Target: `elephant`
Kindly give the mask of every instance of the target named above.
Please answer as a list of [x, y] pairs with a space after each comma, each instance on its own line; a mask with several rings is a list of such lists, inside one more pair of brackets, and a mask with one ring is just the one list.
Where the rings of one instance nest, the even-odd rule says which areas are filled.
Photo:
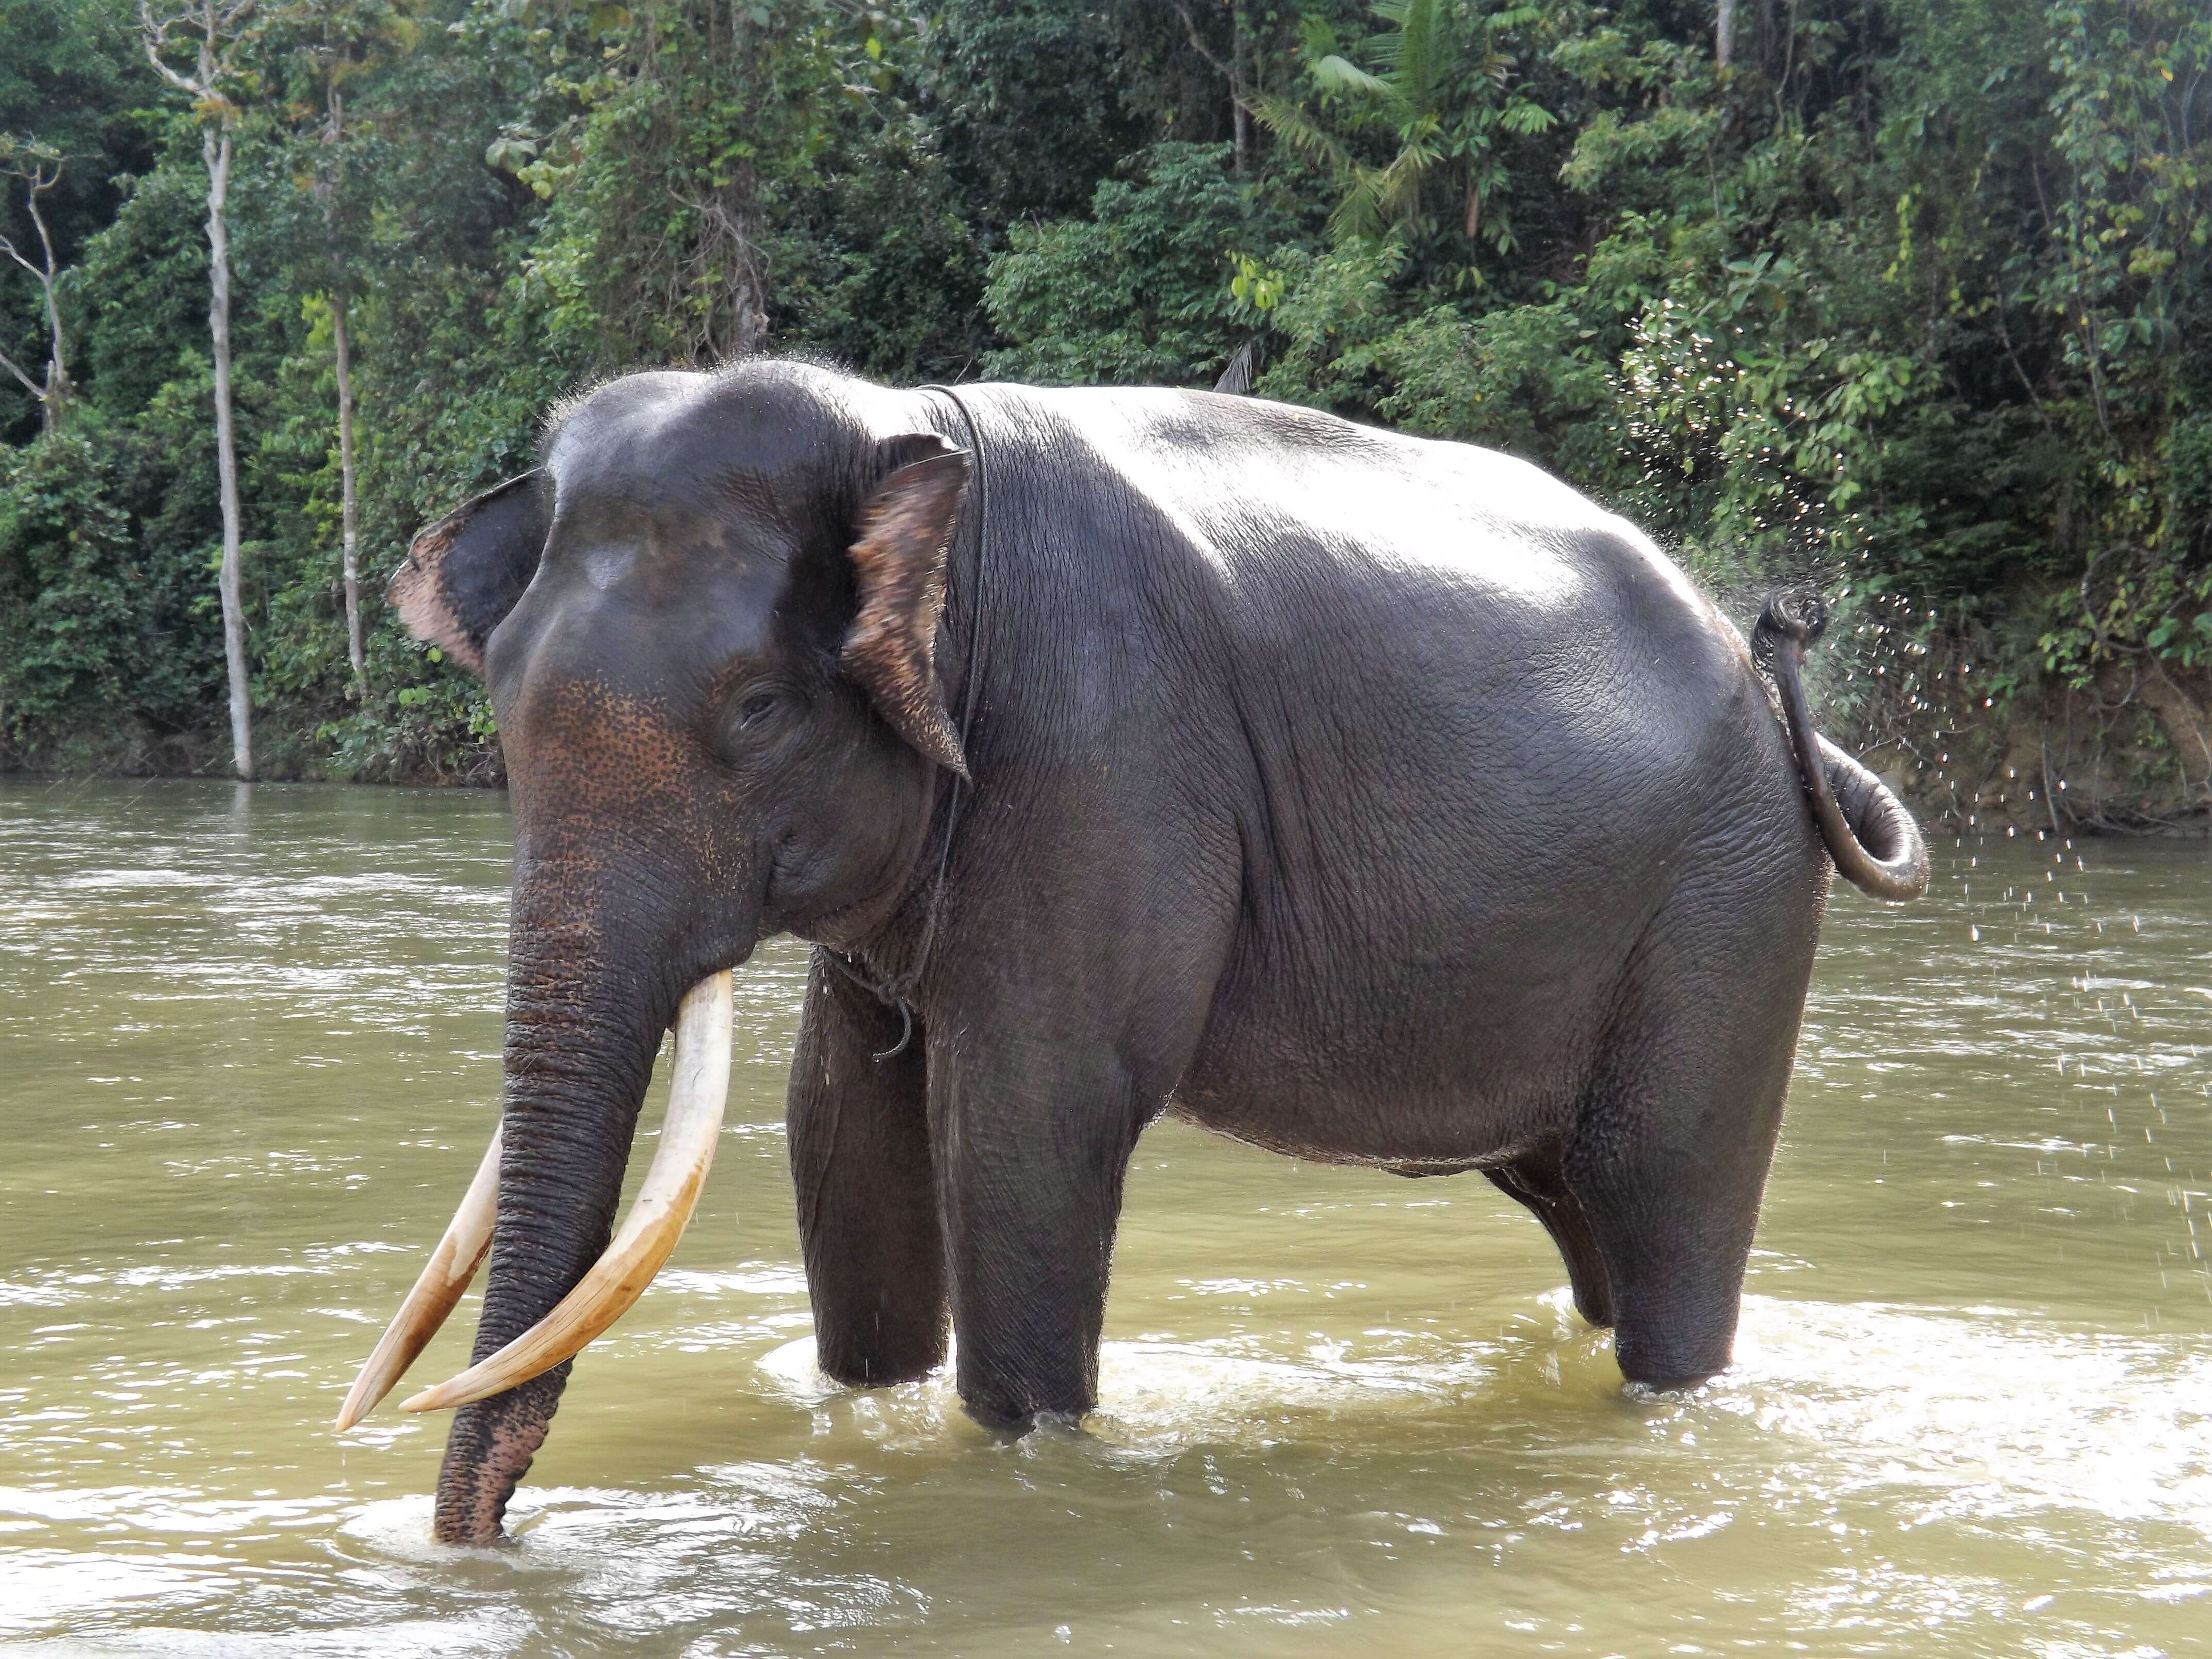
[[[1893, 902], [1925, 888], [1925, 842], [1892, 790], [1814, 730], [1799, 669], [1824, 617], [1816, 601], [1771, 602], [1749, 642], [1643, 532], [1526, 461], [1253, 398], [1148, 388], [889, 387], [800, 360], [755, 359], [710, 370], [634, 373], [568, 401], [548, 416], [539, 465], [422, 531], [389, 590], [411, 630], [483, 678], [505, 751], [515, 842], [501, 1129], [456, 1223], [347, 1405], [349, 1421], [396, 1381], [489, 1250], [472, 1368], [408, 1406], [458, 1405], [434, 1498], [439, 1540], [494, 1542], [583, 1345], [641, 1292], [697, 1198], [727, 1069], [728, 973], [779, 933], [814, 946], [787, 1092], [788, 1151], [820, 1368], [855, 1389], [921, 1378], [957, 1347], [956, 1389], [969, 1415], [1006, 1433], [1091, 1411], [1123, 1176], [1140, 1133], [1163, 1114], [1279, 1152], [1420, 1177], [1478, 1170], [1533, 1213], [1557, 1243], [1582, 1317], [1611, 1328], [1623, 1377], [1660, 1390], [1695, 1385], [1726, 1367], [1832, 871]], [[611, 1247], [619, 1186], [657, 1049], [674, 1020], [680, 1093], [647, 1192]]]

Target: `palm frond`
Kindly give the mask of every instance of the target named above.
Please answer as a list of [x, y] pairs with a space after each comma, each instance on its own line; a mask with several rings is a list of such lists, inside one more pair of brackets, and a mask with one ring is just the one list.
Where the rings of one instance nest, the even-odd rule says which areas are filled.
[[1392, 81], [1401, 97], [1413, 109], [1431, 107], [1441, 94], [1451, 64], [1447, 35], [1449, 25], [1441, 0], [1406, 0], [1393, 9], [1397, 13], [1395, 33], [1384, 36], [1377, 49], [1390, 62]]
[[1310, 65], [1326, 57], [1340, 54], [1341, 48], [1335, 29], [1327, 18], [1316, 14], [1307, 14], [1300, 22], [1300, 53]]
[[1280, 97], [1261, 94], [1249, 96], [1245, 106], [1261, 124], [1300, 154], [1340, 176], [1353, 170], [1352, 160], [1341, 143], [1316, 124], [1299, 106]]
[[1351, 186], [1328, 220], [1333, 240], [1340, 244], [1350, 240], [1377, 238], [1382, 234], [1389, 218], [1380, 198], [1380, 172], [1361, 169], [1355, 173]]
[[1326, 90], [1342, 93], [1353, 93], [1370, 96], [1386, 96], [1393, 90], [1386, 81], [1359, 68], [1340, 55], [1330, 53], [1309, 65], [1314, 80]]
[[1386, 217], [1402, 221], [1410, 219], [1418, 213], [1423, 185], [1441, 159], [1436, 149], [1425, 142], [1407, 143], [1384, 167], [1372, 173], [1377, 211]]

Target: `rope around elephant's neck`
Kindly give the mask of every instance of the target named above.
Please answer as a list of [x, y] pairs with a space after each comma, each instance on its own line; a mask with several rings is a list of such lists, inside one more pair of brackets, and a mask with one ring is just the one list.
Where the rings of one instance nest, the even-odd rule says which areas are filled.
[[[846, 953], [824, 946], [816, 947], [828, 963], [850, 981], [900, 1013], [902, 1032], [895, 1045], [872, 1056], [878, 1064], [894, 1059], [909, 1047], [914, 1030], [913, 995], [919, 987], [933, 943], [953, 841], [966, 785], [957, 774], [950, 774], [945, 827], [926, 905], [922, 933], [911, 963], [904, 972], [879, 981], [869, 979]], [[988, 480], [978, 425], [963, 398], [951, 387], [933, 383], [919, 389], [942, 394], [957, 409], [967, 433], [974, 464], [976, 557], [970, 634], [961, 714], [957, 732], [962, 752], [966, 754], [981, 678], [982, 609], [988, 548]]]

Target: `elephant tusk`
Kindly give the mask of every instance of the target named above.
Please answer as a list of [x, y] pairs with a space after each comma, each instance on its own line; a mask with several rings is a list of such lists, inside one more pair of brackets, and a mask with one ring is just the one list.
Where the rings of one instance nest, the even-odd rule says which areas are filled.
[[356, 1377], [338, 1413], [335, 1430], [342, 1434], [366, 1417], [391, 1389], [444, 1323], [472, 1279], [489, 1247], [495, 1218], [502, 1139], [498, 1127], [454, 1216], [416, 1281]]
[[672, 1093], [659, 1151], [621, 1231], [587, 1273], [542, 1321], [490, 1356], [459, 1374], [404, 1401], [401, 1409], [418, 1413], [468, 1404], [519, 1386], [571, 1358], [610, 1328], [638, 1299], [667, 1260], [694, 1212], [716, 1149], [727, 1094], [733, 1019], [732, 975], [727, 970], [703, 979], [687, 994], [678, 1011]]

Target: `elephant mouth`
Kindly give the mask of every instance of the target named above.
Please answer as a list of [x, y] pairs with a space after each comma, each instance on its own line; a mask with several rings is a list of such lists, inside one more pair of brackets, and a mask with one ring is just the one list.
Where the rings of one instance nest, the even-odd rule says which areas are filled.
[[[554, 1308], [522, 1334], [455, 1376], [403, 1401], [402, 1410], [418, 1413], [466, 1405], [519, 1387], [574, 1356], [614, 1324], [641, 1297], [671, 1255], [697, 1206], [717, 1146], [727, 1096], [733, 1027], [732, 977], [727, 969], [702, 978], [683, 999], [678, 1012], [671, 1096], [659, 1149], [628, 1218], [598, 1261]], [[342, 1433], [364, 1419], [394, 1386], [450, 1315], [489, 1249], [497, 1204], [503, 1134], [496, 1130], [466, 1194], [425, 1267], [361, 1370], [341, 1408], [335, 1426]]]

